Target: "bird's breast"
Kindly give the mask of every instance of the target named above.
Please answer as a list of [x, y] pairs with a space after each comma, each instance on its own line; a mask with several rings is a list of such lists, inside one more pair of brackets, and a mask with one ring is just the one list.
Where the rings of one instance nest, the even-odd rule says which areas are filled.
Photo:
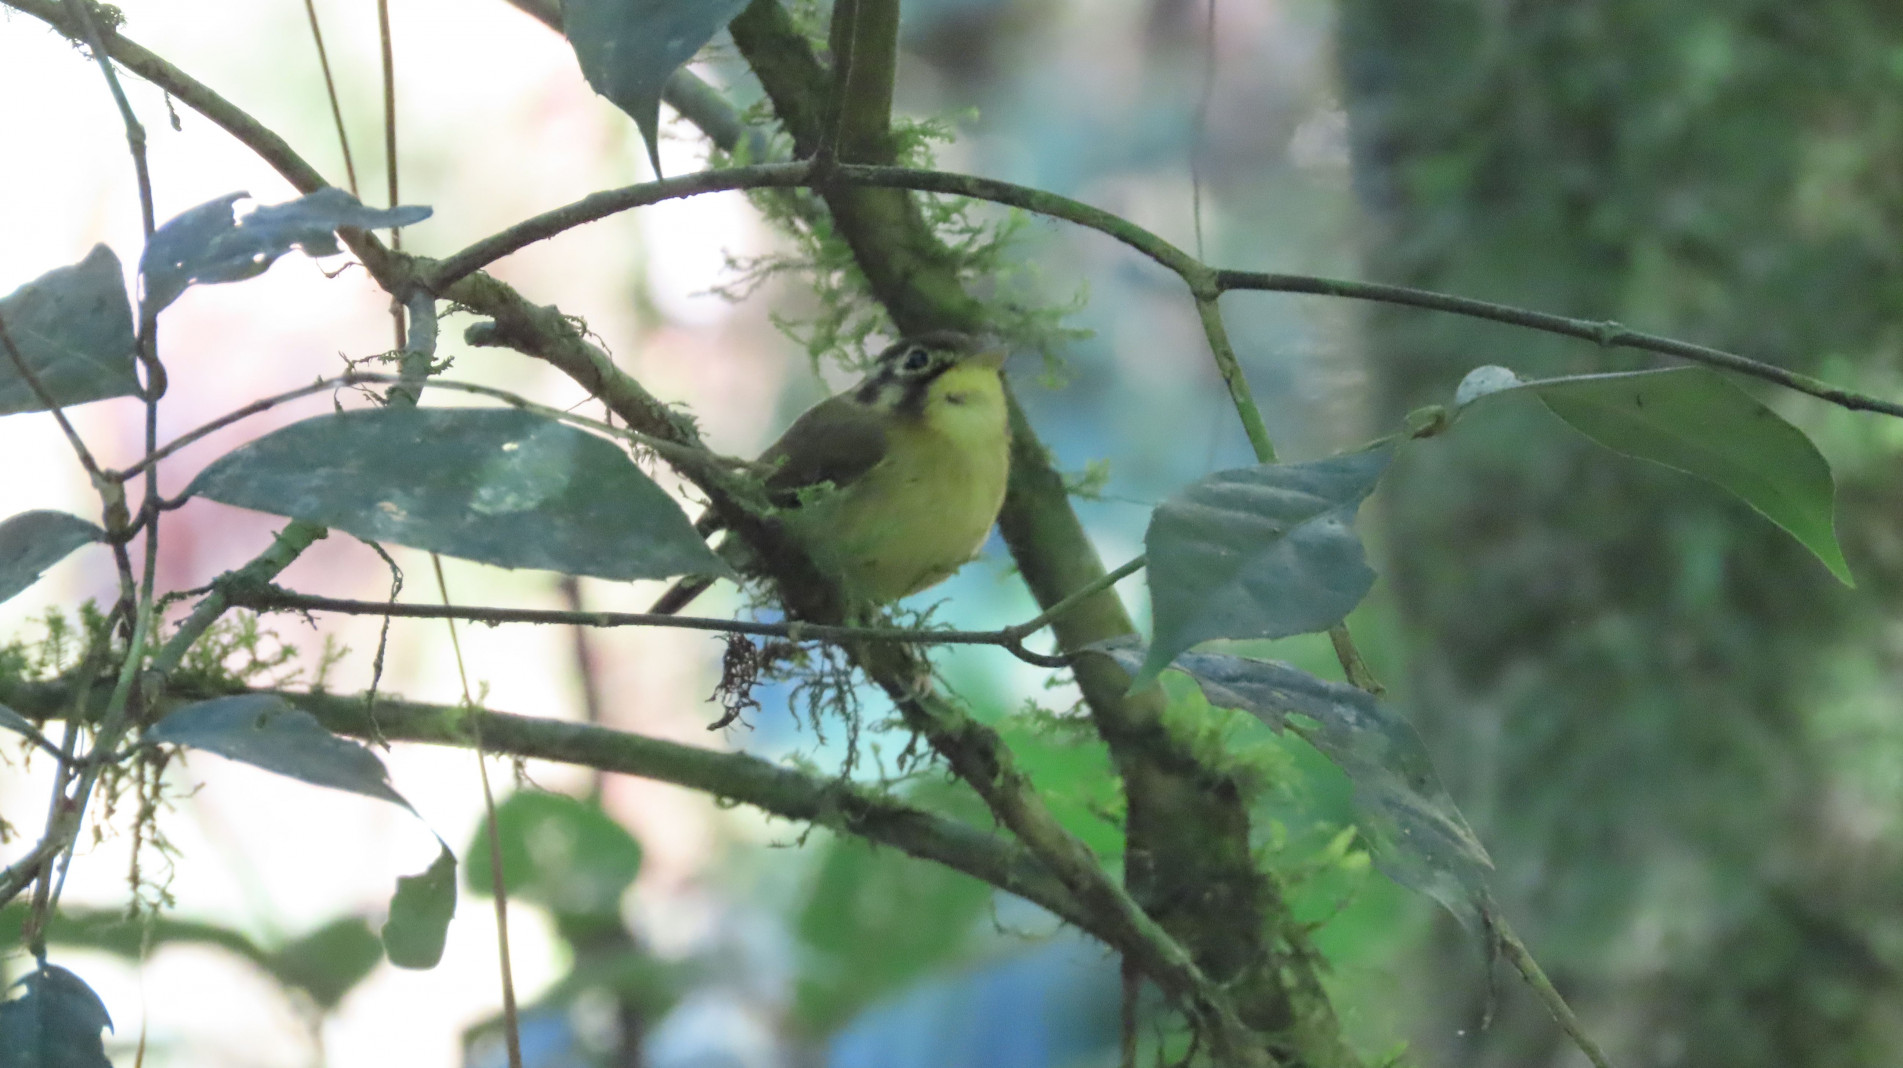
[[944, 580], [978, 552], [994, 523], [1005, 493], [1009, 466], [1009, 436], [1000, 411], [993, 427], [961, 418], [952, 426], [919, 423], [891, 430], [886, 455], [864, 475], [801, 518], [816, 562], [838, 574], [853, 599], [878, 604], [902, 598]]

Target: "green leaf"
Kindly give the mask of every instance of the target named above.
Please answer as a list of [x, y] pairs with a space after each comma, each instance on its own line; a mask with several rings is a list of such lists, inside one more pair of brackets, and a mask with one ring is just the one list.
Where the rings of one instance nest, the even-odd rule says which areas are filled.
[[105, 532], [93, 523], [63, 512], [48, 510], [36, 510], [13, 515], [0, 524], [0, 602], [4, 602], [36, 582], [46, 569], [84, 545], [105, 540]]
[[1703, 366], [1528, 382], [1517, 389], [1533, 392], [1561, 419], [1605, 448], [1703, 478], [1737, 496], [1801, 542], [1846, 586], [1855, 586], [1834, 531], [1834, 482], [1828, 463], [1804, 433], [1716, 372]]
[[334, 920], [271, 953], [264, 965], [282, 984], [304, 990], [322, 1011], [333, 1009], [349, 991], [370, 974], [384, 957], [381, 941], [363, 918], [351, 916]]
[[1339, 622], [1368, 593], [1374, 578], [1352, 526], [1356, 511], [1389, 464], [1393, 451], [1383, 448], [1304, 463], [1262, 466], [1219, 472], [1193, 484], [1155, 509], [1146, 536], [1148, 580], [1152, 594], [1152, 646], [1132, 686], [1148, 683], [1179, 653], [1207, 639], [1275, 638], [1324, 630]]
[[[1473, 931], [1493, 909], [1487, 881], [1492, 862], [1439, 780], [1420, 737], [1404, 718], [1356, 687], [1326, 681], [1283, 663], [1193, 652], [1176, 657], [1172, 666], [1194, 678], [1210, 704], [1247, 711], [1275, 730], [1297, 734], [1342, 770], [1353, 785], [1357, 824], [1368, 843], [1375, 866], [1394, 881], [1426, 895], [1445, 907]], [[1115, 640], [1091, 646], [1130, 670], [1146, 660], [1141, 645], [1131, 640]]]
[[872, 1003], [916, 980], [966, 946], [972, 926], [986, 910], [993, 896], [988, 886], [972, 877], [849, 837], [830, 841], [794, 927], [802, 948], [794, 988], [792, 1017], [802, 1035], [817, 1039], [832, 1034]]
[[621, 580], [693, 574], [727, 575], [732, 573], [707, 547], [677, 504], [612, 443], [554, 420], [517, 409], [441, 408], [380, 408], [321, 415], [276, 431], [215, 460], [187, 489], [188, 494], [342, 529], [367, 540], [391, 542], [509, 568], [535, 568]]
[[[96, 245], [80, 264], [53, 270], [0, 299], [0, 319], [7, 337], [47, 394], [63, 408], [99, 399], [138, 394], [140, 386], [135, 369], [136, 343], [130, 305], [119, 260], [106, 245]], [[0, 415], [47, 410], [4, 344], [0, 341]]]
[[100, 1030], [113, 1028], [108, 1012], [97, 994], [72, 972], [56, 965], [44, 965], [18, 981], [26, 989], [22, 996], [0, 1004], [0, 1068], [113, 1068], [105, 1055]]
[[413, 809], [390, 785], [387, 770], [379, 758], [365, 746], [327, 731], [314, 717], [275, 694], [246, 694], [193, 702], [170, 713], [144, 734], [145, 742], [182, 745], [200, 749], [316, 785], [344, 790]]
[[408, 969], [426, 969], [434, 967], [441, 959], [448, 925], [454, 914], [456, 903], [456, 858], [445, 845], [436, 860], [425, 872], [410, 876], [399, 877], [387, 920], [381, 935], [387, 957], [393, 965]]
[[[599, 806], [564, 795], [520, 790], [495, 808], [496, 832], [500, 842], [504, 886], [510, 897], [542, 905], [559, 916], [619, 918], [621, 898], [638, 874], [643, 856], [641, 844]], [[479, 826], [466, 852], [465, 887], [485, 896], [493, 890], [492, 857], [487, 826]]]
[[298, 247], [313, 257], [339, 254], [335, 232], [341, 227], [372, 229], [403, 226], [422, 221], [433, 213], [427, 206], [398, 206], [387, 209], [368, 208], [343, 189], [325, 187], [286, 203], [259, 206], [240, 218], [234, 216], [233, 205], [250, 194], [239, 191], [191, 208], [165, 223], [153, 234], [139, 263], [145, 289], [141, 311], [148, 316], [156, 315], [192, 285], [237, 281], [261, 275], [281, 256]]
[[745, 7], [747, 0], [565, 0], [563, 7], [564, 34], [571, 43], [588, 84], [635, 120], [647, 146], [656, 177], [661, 175], [657, 144], [660, 99], [665, 82]]

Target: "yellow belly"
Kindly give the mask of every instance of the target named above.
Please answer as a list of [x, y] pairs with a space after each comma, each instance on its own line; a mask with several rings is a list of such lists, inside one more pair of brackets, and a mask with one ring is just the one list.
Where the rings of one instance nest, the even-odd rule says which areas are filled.
[[951, 435], [931, 426], [915, 426], [892, 433], [885, 458], [850, 485], [801, 509], [794, 526], [818, 565], [838, 576], [850, 601], [878, 604], [896, 600], [939, 583], [976, 555], [994, 523], [1004, 495], [1008, 474], [1008, 435], [1002, 432], [974, 441], [970, 435]]

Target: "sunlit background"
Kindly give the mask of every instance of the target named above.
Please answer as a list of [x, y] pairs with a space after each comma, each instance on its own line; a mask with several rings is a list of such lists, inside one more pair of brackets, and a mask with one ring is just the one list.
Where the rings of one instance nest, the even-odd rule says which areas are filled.
[[[1896, 396], [1903, 30], [1869, 3], [1829, 3], [1843, 21], [1802, 26], [1714, 14], [1626, 24], [1583, 3], [1520, 17], [1465, 4], [1414, 25], [1407, 0], [907, 0], [898, 109], [952, 123], [940, 165], [1046, 188], [1119, 213], [1221, 266], [1415, 282], [1737, 346]], [[1588, 1019], [1631, 1064], [1877, 1064], [1903, 1026], [1895, 775], [1897, 433], [1811, 403], [1778, 401], [1836, 461], [1848, 501], [1840, 525], [1864, 589], [1849, 595], [1757, 518], [1680, 479], [1588, 453], [1551, 420], [1502, 418], [1398, 470], [1409, 490], [1376, 498], [1381, 587], [1354, 621], [1369, 657], [1417, 717], [1455, 795], [1500, 863], [1499, 899]], [[1118, 961], [1032, 907], [922, 864], [651, 781], [491, 761], [496, 785], [592, 797], [639, 842], [639, 872], [613, 926], [579, 937], [532, 900], [513, 902], [508, 919], [529, 1064], [1024, 1066], [1116, 1063]], [[197, 754], [171, 772], [165, 855], [145, 850], [138, 871], [175, 926], [54, 950], [106, 1000], [115, 1063], [246, 1066], [502, 1064], [495, 918], [488, 898], [465, 889], [442, 965], [424, 972], [381, 965], [325, 1003], [232, 947], [273, 952], [352, 917], [379, 925], [395, 880], [475, 841], [483, 794], [470, 752], [400, 745], [382, 755], [419, 816]], [[1253, 462], [1180, 281], [1099, 234], [1031, 219], [999, 284], [1027, 303], [1075, 304], [1057, 365], [1020, 352], [1009, 374], [1061, 469], [1091, 486], [1075, 503], [1109, 565], [1137, 554], [1149, 508], [1200, 474]], [[740, 263], [786, 247], [739, 193], [648, 206], [568, 232], [498, 262], [493, 274], [576, 317], [651, 392], [691, 409], [716, 449], [750, 456], [849, 373], [820, 367], [774, 323], [815, 313], [798, 274], [730, 300]], [[401, 200], [436, 212], [402, 235], [406, 250], [442, 255], [533, 213], [653, 175], [634, 124], [586, 86], [563, 40], [505, 3], [392, 0]], [[1390, 883], [1314, 859], [1347, 815], [1347, 785], [1293, 743], [1265, 757], [1283, 778], [1258, 811], [1264, 857], [1286, 865], [1302, 917], [1316, 922], [1346, 1029], [1373, 1063], [1407, 1040], [1423, 1064], [1570, 1064], [1567, 1046], [1504, 970], [1497, 1027], [1478, 1030], [1493, 998], [1477, 942]], [[710, 734], [720, 641], [686, 631], [459, 627], [463, 672], [442, 623], [393, 623], [380, 690], [448, 704], [470, 691], [497, 710], [601, 723], [836, 771], [848, 753], [846, 724], [798, 720], [798, 694], [772, 686], [744, 723]], [[1500, 362], [1530, 374], [1639, 365], [1591, 347], [1310, 298], [1232, 293], [1223, 308], [1283, 458], [1320, 457], [1390, 431], [1408, 407], [1446, 398], [1467, 367]], [[123, 129], [97, 67], [34, 18], [0, 17], [0, 294], [105, 243], [131, 265], [142, 244]], [[291, 255], [257, 280], [191, 289], [160, 321], [169, 378], [160, 439], [392, 348], [388, 299], [359, 268]], [[304, 7], [293, 1], [125, 0], [125, 32], [273, 128], [337, 185], [347, 180]], [[1037, 734], [1015, 712], [1069, 708], [1074, 692], [993, 648], [939, 653], [947, 683], [1010, 737], [1078, 830], [1111, 847], [1109, 766], [1098, 747]], [[239, 189], [268, 204], [296, 195], [285, 181], [203, 118], [129, 76], [126, 90], [147, 131], [159, 218]], [[386, 202], [375, 5], [317, 0], [364, 201]], [[200, 500], [167, 517], [159, 553], [161, 590], [197, 587], [258, 553], [284, 521]], [[97, 518], [98, 502], [50, 419], [0, 418], [0, 513], [51, 507]], [[324, 683], [342, 694], [370, 686], [378, 620], [284, 615], [263, 622], [308, 683], [335, 642]], [[913, 603], [958, 626], [999, 627], [1036, 611], [995, 538], [982, 559]], [[466, 314], [444, 318], [446, 373], [594, 415], [578, 386], [533, 359], [462, 343]], [[89, 547], [0, 608], [0, 639], [37, 640], [47, 613], [116, 594], [107, 550]], [[371, 548], [333, 533], [280, 578], [300, 591], [381, 599], [393, 578]], [[75, 914], [124, 912], [132, 896], [124, 813], [75, 859], [63, 904]], [[444, 561], [457, 603], [570, 608], [556, 576]], [[168, 494], [238, 442], [360, 397], [318, 395], [259, 414], [184, 451], [163, 469]], [[0, 779], [9, 860], [37, 839], [51, 776], [7, 744]], [[137, 460], [142, 409], [123, 398], [76, 408], [74, 424], [106, 465]], [[693, 68], [745, 107], [759, 95], [723, 34]], [[590, 609], [644, 610], [660, 585], [582, 580], [571, 594]], [[670, 175], [704, 165], [705, 142], [677, 120], [664, 125], [659, 156]], [[393, 547], [409, 601], [440, 599], [427, 556]], [[905, 737], [868, 728], [857, 774], [891, 769]], [[1332, 672], [1325, 644], [1291, 642], [1276, 654]], [[696, 610], [744, 610], [723, 585]]]

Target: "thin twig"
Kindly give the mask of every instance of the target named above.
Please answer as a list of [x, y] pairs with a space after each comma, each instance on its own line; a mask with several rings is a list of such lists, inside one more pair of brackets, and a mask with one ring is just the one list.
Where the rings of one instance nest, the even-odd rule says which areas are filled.
[[[1424, 290], [1315, 276], [1238, 271], [1210, 267], [1154, 233], [1109, 212], [1054, 193], [978, 176], [919, 169], [840, 163], [828, 175], [829, 180], [850, 185], [909, 189], [990, 201], [1065, 220], [1111, 236], [1182, 277], [1197, 297], [1213, 297], [1229, 291], [1246, 290], [1322, 295], [1442, 311], [1590, 341], [1603, 347], [1632, 349], [1677, 357], [1756, 377], [1849, 409], [1903, 417], [1903, 404], [1836, 387], [1813, 377], [1723, 350], [1631, 330], [1612, 322], [1576, 319]], [[526, 245], [631, 208], [709, 192], [806, 185], [811, 174], [808, 163], [767, 164], [701, 172], [597, 193], [511, 226], [435, 263], [427, 282], [440, 293], [449, 284]]]
[[1330, 296], [1440, 311], [1585, 340], [1606, 348], [1623, 348], [1667, 355], [1754, 377], [1847, 408], [1903, 418], [1903, 404], [1838, 388], [1822, 380], [1732, 352], [1629, 329], [1614, 321], [1577, 319], [1469, 298], [1407, 287], [1288, 274], [1218, 270], [1216, 282], [1220, 290], [1255, 290]]
[[11, 361], [38, 401], [53, 417], [94, 486], [103, 490], [114, 481], [103, 472], [64, 412], [62, 406], [52, 395], [16, 345], [7, 329], [4, 318], [0, 316], [0, 347], [4, 347]]
[[[327, 597], [298, 593], [268, 585], [233, 582], [221, 585], [227, 607], [264, 611], [329, 612], [351, 615], [385, 615], [398, 618], [454, 619], [491, 624], [518, 623], [605, 628], [643, 626], [744, 634], [752, 636], [835, 642], [866, 641], [929, 645], [995, 645], [1028, 662], [1043, 667], [1061, 668], [1069, 665], [1068, 657], [1041, 655], [1022, 648], [1021, 641], [1030, 631], [1017, 627], [980, 631], [845, 626], [798, 621], [764, 622], [668, 614], [574, 611], [543, 609], [402, 604]], [[1054, 616], [1048, 613], [1031, 622], [1046, 626]]]
[[[743, 469], [749, 466], [745, 461], [723, 457], [564, 410], [542, 405], [509, 391], [485, 385], [435, 377], [429, 381], [433, 387], [492, 398], [514, 407], [642, 446], [683, 470], [701, 470], [711, 467]], [[382, 372], [348, 372], [254, 401], [180, 435], [136, 464], [125, 469], [104, 472], [103, 477], [117, 482], [126, 480], [179, 451], [224, 428], [285, 403], [311, 395], [354, 385], [385, 384], [402, 388], [405, 377]]]
[[[400, 204], [397, 116], [394, 77], [393, 41], [389, 13], [389, 0], [376, 0], [382, 77], [383, 119], [388, 204], [392, 209]], [[401, 300], [405, 294], [393, 291], [392, 296], [398, 298], [390, 307], [395, 345], [399, 349], [407, 349], [406, 326]], [[402, 233], [399, 227], [390, 230], [390, 249], [400, 254], [402, 248]]]
[[1213, 99], [1216, 80], [1216, 0], [1207, 0], [1204, 13], [1203, 66], [1200, 96], [1195, 113], [1194, 133], [1190, 150], [1190, 167], [1192, 183], [1192, 211], [1196, 257], [1207, 260], [1204, 237], [1202, 158], [1206, 147], [1208, 115]]
[[[505, 1039], [510, 1068], [522, 1068], [522, 1054], [516, 994], [512, 971], [508, 917], [508, 891], [504, 872], [503, 855], [492, 787], [487, 767], [480, 720], [471, 718], [470, 727], [484, 804], [484, 827], [490, 851], [491, 892], [497, 928], [497, 944]], [[463, 708], [473, 711], [479, 708], [473, 697], [455, 619], [446, 619], [446, 624], [461, 687]], [[432, 552], [429, 556], [444, 608], [452, 606], [440, 554]]]
[[1595, 1068], [1610, 1068], [1610, 1062], [1598, 1045], [1586, 1032], [1575, 1014], [1518, 937], [1501, 917], [1494, 915], [1491, 920], [1505, 954], [1523, 976], [1564, 1032], [1570, 1037]]
[[1024, 623], [1005, 628], [1000, 633], [1019, 638], [1026, 637], [1050, 625], [1084, 601], [1108, 589], [1147, 565], [1147, 555], [1140, 555], [1082, 587], [1030, 620]]
[[642, 206], [711, 192], [772, 187], [804, 187], [812, 172], [811, 164], [801, 161], [701, 171], [591, 194], [580, 200], [537, 215], [488, 236], [434, 263], [424, 276], [425, 285], [440, 294], [461, 279], [520, 249], [578, 226]]
[[24, 856], [0, 872], [0, 906], [4, 906], [38, 878], [49, 861], [56, 856], [63, 847], [67, 837], [63, 827], [55, 826]]
[[1214, 361], [1223, 380], [1259, 463], [1272, 464], [1277, 462], [1276, 451], [1225, 327], [1218, 303], [1219, 297], [1198, 295], [1195, 302]]
[[67, 8], [84, 31], [86, 41], [102, 71], [121, 116], [134, 165], [140, 199], [143, 233], [149, 238], [156, 229], [155, 208], [146, 154], [146, 133], [133, 111], [113, 68], [109, 51], [87, 0], [66, 0]]
[[313, 41], [316, 49], [345, 167], [349, 192], [360, 199], [360, 192], [345, 122], [343, 117], [334, 79], [320, 27], [314, 0], [304, 0]]

